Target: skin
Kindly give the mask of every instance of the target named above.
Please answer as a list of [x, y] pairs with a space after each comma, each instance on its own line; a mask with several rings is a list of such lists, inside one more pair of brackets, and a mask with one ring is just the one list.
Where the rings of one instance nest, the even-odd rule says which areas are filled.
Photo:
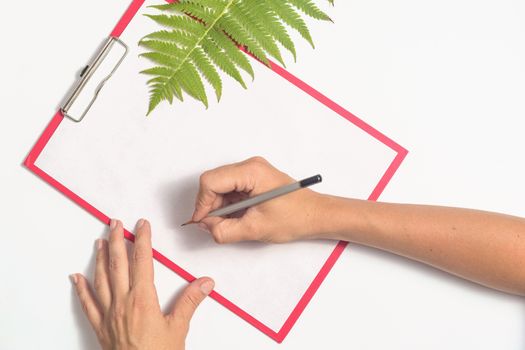
[[122, 223], [117, 220], [111, 220], [109, 242], [103, 239], [97, 241], [96, 265], [93, 291], [90, 287], [87, 279], [80, 274], [73, 274], [71, 277], [84, 312], [95, 332], [102, 349], [121, 350], [135, 349], [148, 350], [180, 350], [184, 349], [185, 339], [189, 329], [189, 324], [195, 310], [201, 302], [213, 289], [214, 283], [210, 278], [200, 278], [191, 283], [178, 297], [172, 310], [166, 315], [162, 313], [153, 281], [154, 273], [153, 268], [150, 223], [141, 219], [137, 224], [135, 242], [132, 255], [128, 260]]
[[[250, 240], [278, 243], [309, 239], [326, 239], [343, 240], [374, 247], [410, 258], [495, 289], [525, 296], [525, 218], [475, 210], [433, 206], [382, 203], [337, 197], [317, 193], [309, 189], [303, 189], [269, 201], [227, 218], [206, 217], [209, 212], [227, 204], [294, 182], [292, 178], [274, 167], [261, 157], [254, 157], [239, 163], [231, 164], [207, 171], [201, 175], [199, 189], [192, 218], [203, 230], [210, 232], [216, 242], [221, 244]], [[111, 220], [109, 241], [98, 239], [94, 287], [92, 291], [86, 278], [79, 273], [71, 276], [84, 311], [96, 334], [103, 349], [183, 349], [191, 318], [198, 305], [213, 290], [214, 282], [209, 278], [201, 278], [194, 281], [182, 292], [170, 313], [165, 315], [161, 312], [154, 284], [150, 224], [145, 220], [140, 220], [137, 225], [132, 257], [128, 260], [122, 224], [119, 220]]]
[[260, 156], [238, 163], [224, 166], [202, 173], [200, 180], [200, 188], [196, 201], [196, 208], [192, 218], [201, 228], [210, 232], [218, 243], [229, 243], [247, 240], [281, 243], [304, 239], [331, 239], [348, 241], [381, 249], [419, 261], [480, 284], [512, 294], [525, 296], [525, 219], [512, 216], [475, 210], [434, 206], [382, 203], [344, 198], [320, 194], [306, 188], [248, 209], [242, 216], [233, 218], [205, 218], [209, 212], [231, 201], [234, 197], [255, 195], [295, 181], [290, 177], [278, 170]]

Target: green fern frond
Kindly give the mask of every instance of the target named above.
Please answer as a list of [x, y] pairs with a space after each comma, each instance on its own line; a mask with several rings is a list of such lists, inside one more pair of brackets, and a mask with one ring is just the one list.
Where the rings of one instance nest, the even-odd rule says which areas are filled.
[[288, 0], [289, 3], [300, 10], [307, 15], [313, 18], [321, 20], [325, 20], [332, 21], [330, 17], [318, 8], [315, 5], [311, 0]]
[[282, 0], [263, 0], [268, 2], [269, 5], [281, 19], [284, 22], [289, 26], [294, 29], [305, 39], [310, 43], [313, 48], [314, 48], [313, 40], [305, 22], [292, 6], [291, 7], [290, 3]]
[[[222, 95], [222, 81], [219, 70], [236, 80], [242, 87], [246, 89], [241, 70], [254, 78], [254, 71], [247, 57], [237, 46], [245, 47], [246, 51], [265, 64], [269, 65], [268, 57], [272, 57], [285, 66], [280, 47], [285, 48], [296, 60], [296, 48], [285, 26], [296, 31], [314, 47], [313, 40], [305, 22], [300, 13], [318, 20], [332, 21], [329, 16], [322, 11], [310, 0], [180, 0], [174, 3], [149, 6], [161, 13], [145, 15], [163, 28], [144, 36], [138, 44], [146, 50], [139, 55], [149, 60], [156, 66], [140, 72], [151, 77], [147, 82], [150, 88], [149, 115], [163, 100], [172, 103], [174, 97], [182, 102], [184, 93], [202, 102], [207, 109], [209, 103], [203, 79], [210, 85], [219, 101]], [[334, 0], [328, 0], [332, 6]]]

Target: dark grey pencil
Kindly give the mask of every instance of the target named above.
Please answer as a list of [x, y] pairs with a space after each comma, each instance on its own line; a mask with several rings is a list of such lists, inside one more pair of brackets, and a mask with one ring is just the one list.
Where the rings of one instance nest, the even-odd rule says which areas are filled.
[[[211, 217], [226, 216], [262, 203], [272, 199], [295, 191], [313, 185], [322, 181], [321, 175], [317, 175], [310, 177], [291, 184], [286, 185], [260, 194], [232, 204], [222, 208], [217, 209], [209, 213], [207, 217]], [[196, 223], [191, 220], [181, 225], [183, 226], [194, 223]]]

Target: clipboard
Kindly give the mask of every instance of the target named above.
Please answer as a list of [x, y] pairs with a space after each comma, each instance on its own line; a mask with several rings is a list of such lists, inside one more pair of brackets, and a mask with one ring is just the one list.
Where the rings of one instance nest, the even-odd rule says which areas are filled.
[[[107, 210], [105, 202], [91, 196], [98, 190], [81, 188], [83, 181], [77, 176], [91, 168], [76, 168], [77, 174], [67, 172], [80, 158], [74, 148], [76, 143], [81, 143], [78, 132], [80, 127], [94, 128], [105, 132], [105, 126], [113, 122], [113, 118], [118, 119], [119, 125], [128, 125], [122, 117], [125, 111], [134, 114], [134, 109], [117, 102], [126, 99], [118, 94], [125, 94], [125, 89], [116, 90], [117, 81], [125, 82], [127, 74], [139, 74], [134, 65], [125, 65], [136, 58], [136, 42], [123, 40], [123, 34], [139, 32], [144, 34], [143, 28], [139, 28], [140, 12], [144, 10], [144, 0], [134, 0], [90, 64], [84, 69], [78, 82], [60, 110], [53, 117], [24, 162], [26, 167], [104, 223], [109, 224], [109, 217], [115, 217], [118, 213]], [[301, 133], [301, 123], [317, 123], [317, 130], [321, 130], [324, 124], [331, 123], [335, 141], [329, 149], [331, 154], [320, 153], [315, 156], [320, 160], [338, 154], [343, 154], [344, 142], [337, 142], [350, 135], [372, 149], [384, 149], [385, 154], [381, 162], [385, 168], [371, 176], [363, 174], [362, 178], [369, 177], [361, 193], [362, 199], [377, 200], [407, 155], [407, 150], [277, 64], [270, 62], [270, 67], [259, 64], [256, 73], [256, 82], [243, 96], [247, 99], [260, 93], [264, 96], [272, 92], [257, 87], [276, 85], [275, 91], [293, 92], [293, 99], [284, 93], [281, 101], [278, 96], [273, 96], [274, 100], [270, 100], [274, 112], [281, 110], [278, 106], [293, 100], [297, 109], [306, 104], [313, 115], [338, 115], [321, 121], [307, 115], [298, 117], [282, 113], [296, 122], [296, 141], [307, 143], [311, 134]], [[272, 247], [247, 244], [234, 247], [231, 252], [242, 254], [259, 255], [263, 260], [275, 254], [281, 257], [289, 252], [305, 266], [310, 262], [316, 269], [307, 272], [296, 270], [298, 275], [311, 277], [306, 286], [303, 279], [296, 289], [279, 295], [281, 299], [287, 298], [297, 300], [292, 303], [288, 300], [279, 304], [279, 297], [261, 308], [270, 310], [267, 315], [261, 316], [250, 310], [248, 306], [258, 305], [258, 300], [242, 303], [238, 301], [251, 291], [243, 289], [244, 295], [234, 295], [235, 291], [221, 292], [229, 287], [217, 282], [216, 290], [209, 296], [277, 342], [283, 341], [332, 268], [347, 245], [347, 242], [316, 242], [312, 243], [295, 243], [289, 246]], [[193, 114], [197, 106], [188, 101], [181, 105], [160, 107], [158, 115], [148, 118], [157, 118], [161, 125], [148, 131], [144, 121], [139, 121], [135, 135], [145, 133], [153, 138], [165, 129], [162, 124], [172, 125], [178, 114], [185, 115]], [[170, 250], [159, 248], [154, 242], [154, 258], [189, 282], [194, 280], [196, 273], [185, 266], [184, 259], [178, 260], [170, 254]], [[224, 118], [222, 107], [232, 112], [237, 104], [230, 95], [230, 102], [222, 101], [217, 111], [207, 111], [207, 119], [198, 125], [220, 128], [222, 122], [216, 118]], [[278, 167], [304, 172], [291, 175], [298, 177], [317, 171], [323, 173], [323, 169], [306, 169], [304, 163], [285, 161], [291, 157], [284, 157]], [[252, 122], [263, 131], [266, 123], [278, 125], [289, 122], [275, 117], [275, 113], [268, 113], [264, 122]], [[227, 248], [218, 248], [201, 236], [199, 243], [205, 245], [208, 253]], [[357, 163], [364, 168], [367, 158], [357, 154], [359, 150], [349, 156], [358, 159]], [[74, 114], [73, 108], [83, 96], [85, 108]], [[286, 142], [287, 135], [272, 135], [276, 142]], [[244, 275], [264, 269], [264, 264], [249, 270], [243, 270]], [[101, 74], [101, 66], [108, 61], [110, 56], [113, 61]], [[264, 138], [253, 137], [244, 140], [255, 144]], [[269, 144], [258, 144], [256, 149], [265, 151]], [[98, 162], [88, 157], [89, 149], [82, 160], [88, 162]], [[88, 139], [86, 145], [94, 146], [98, 140]], [[111, 175], [122, 180], [127, 174], [120, 173]], [[200, 163], [202, 171], [214, 163]], [[126, 229], [126, 238], [133, 241], [133, 234]], [[266, 292], [271, 293], [275, 285], [264, 286]], [[294, 145], [285, 145], [293, 150], [282, 151], [292, 156]], [[184, 195], [187, 200], [195, 194], [195, 185], [193, 191]], [[123, 109], [112, 110], [101, 106], [119, 106]], [[124, 222], [127, 228], [134, 224], [131, 219]], [[180, 180], [173, 188], [186, 187]], [[282, 305], [278, 311], [272, 311], [272, 305]], [[288, 281], [284, 280], [280, 286], [286, 290]], [[279, 155], [281, 148], [275, 147], [273, 154]], [[245, 113], [247, 118], [257, 111], [253, 110]], [[231, 119], [232, 126], [243, 119]], [[103, 149], [93, 153], [106, 156]], [[199, 164], [193, 164], [196, 176]], [[166, 197], [171, 197], [170, 189], [166, 189]], [[189, 118], [185, 118], [184, 123], [195, 122]], [[304, 251], [308, 252], [308, 258], [301, 255]], [[146, 98], [139, 101], [146, 106]], [[329, 184], [331, 178], [323, 174]], [[165, 158], [157, 163], [167, 163]], [[188, 249], [198, 249], [188, 244]], [[147, 92], [146, 84], [142, 84], [143, 89]], [[326, 187], [328, 193], [335, 190]], [[91, 85], [92, 92], [86, 94]], [[125, 213], [121, 217], [134, 215]], [[125, 191], [116, 193], [124, 196]], [[184, 181], [191, 181], [187, 175]], [[226, 153], [216, 153], [220, 157]], [[336, 177], [337, 168], [332, 173]], [[353, 131], [347, 133], [347, 127]], [[168, 203], [165, 207], [174, 207]], [[178, 212], [183, 207], [176, 207]], [[157, 222], [153, 221], [154, 230]], [[195, 152], [201, 155], [205, 152]], [[316, 127], [309, 127], [315, 131]]]

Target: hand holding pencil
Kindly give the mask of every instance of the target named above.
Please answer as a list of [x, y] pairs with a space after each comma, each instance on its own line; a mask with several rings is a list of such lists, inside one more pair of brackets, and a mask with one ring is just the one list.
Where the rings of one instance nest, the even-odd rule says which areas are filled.
[[[216, 241], [220, 243], [229, 243], [244, 240], [256, 240], [268, 242], [283, 242], [315, 236], [318, 231], [316, 223], [316, 206], [320, 195], [307, 188], [302, 188], [250, 206], [242, 211], [236, 211], [233, 217], [214, 216], [213, 211], [219, 208], [225, 208], [233, 203], [249, 199], [257, 199], [283, 190], [301, 187], [301, 183], [282, 173], [261, 157], [254, 157], [242, 162], [224, 166], [202, 173], [200, 180], [200, 188], [196, 201], [195, 209], [191, 222], [198, 223], [199, 227], [211, 233]], [[308, 185], [320, 181], [320, 176], [309, 179]]]
[[521, 267], [525, 257], [525, 218], [468, 209], [424, 205], [385, 203], [326, 195], [307, 189], [298, 190], [251, 207], [233, 217], [207, 217], [214, 209], [226, 207], [239, 199], [254, 198], [261, 194], [295, 182], [292, 178], [276, 169], [261, 157], [255, 157], [239, 163], [224, 166], [204, 173], [200, 180], [200, 187], [192, 220], [211, 233], [217, 242], [224, 243], [252, 240], [281, 243], [295, 240], [317, 238], [348, 241], [384, 250], [426, 263], [479, 283], [504, 291], [525, 296], [525, 270]]

